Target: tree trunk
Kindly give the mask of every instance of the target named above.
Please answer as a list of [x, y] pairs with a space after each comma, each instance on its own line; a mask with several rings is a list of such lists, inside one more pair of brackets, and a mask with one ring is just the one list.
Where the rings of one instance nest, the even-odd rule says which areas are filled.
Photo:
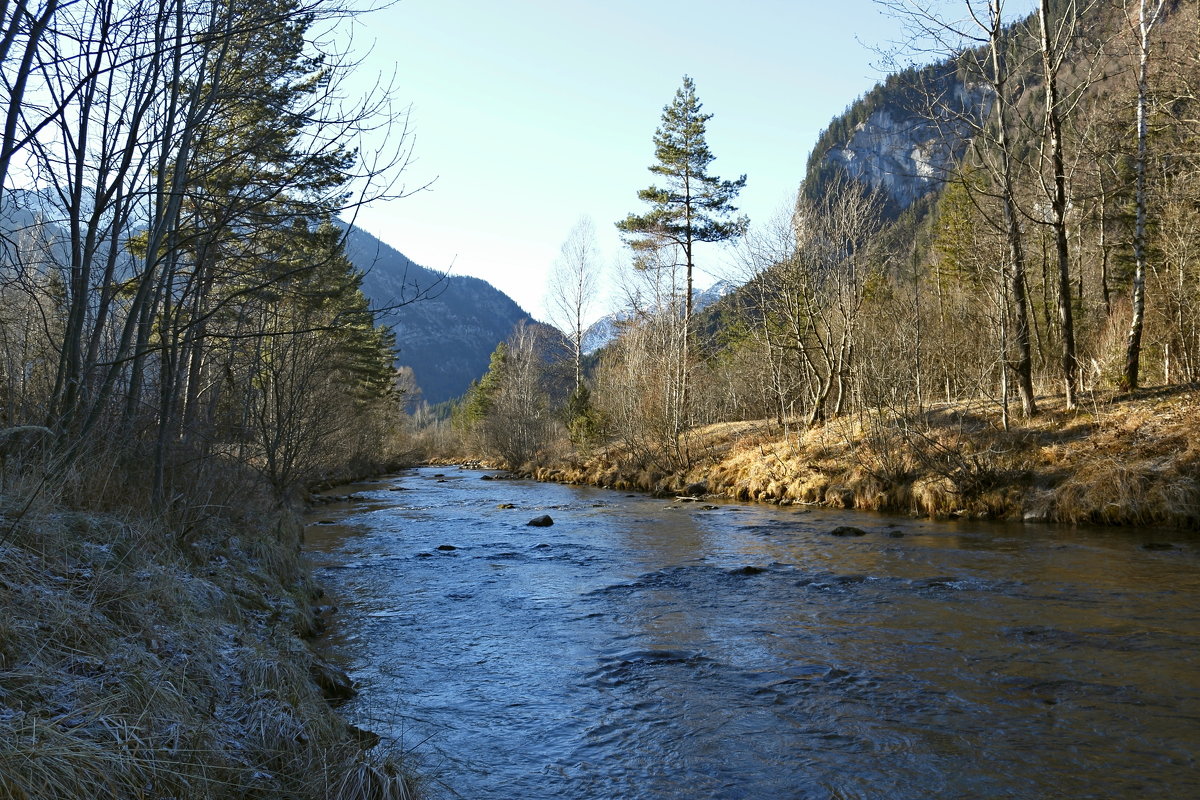
[[1052, 227], [1054, 231], [1058, 269], [1058, 311], [1062, 342], [1062, 373], [1067, 409], [1076, 407], [1077, 362], [1072, 313], [1068, 235], [1066, 222], [1067, 200], [1057, 72], [1061, 57], [1052, 44], [1049, 31], [1049, 0], [1040, 0], [1040, 27], [1043, 71], [1046, 84], [1046, 120], [1053, 177], [1052, 212]]
[[1107, 233], [1108, 198], [1103, 179], [1103, 173], [1101, 169], [1099, 181], [1100, 191], [1099, 243], [1101, 262], [1100, 283], [1106, 315], [1111, 314], [1111, 299], [1109, 287], [1109, 261], [1110, 257]]
[[1003, 44], [1001, 40], [1002, 27], [999, 0], [991, 0], [993, 18], [990, 34], [990, 52], [993, 70], [993, 81], [996, 91], [995, 108], [998, 130], [998, 141], [1001, 160], [1004, 220], [1009, 253], [1009, 277], [1013, 306], [1013, 334], [1017, 352], [1014, 368], [1024, 417], [1036, 416], [1037, 410], [1032, 381], [1032, 363], [1025, 280], [1025, 261], [1018, 215], [1014, 194], [1011, 151], [1006, 126], [1006, 88], [1007, 78], [1000, 51]]
[[1134, 238], [1135, 271], [1132, 290], [1132, 310], [1131, 323], [1126, 345], [1125, 362], [1122, 382], [1124, 389], [1133, 390], [1138, 387], [1140, 366], [1141, 342], [1144, 324], [1146, 255], [1146, 161], [1147, 141], [1148, 71], [1150, 34], [1162, 11], [1165, 0], [1160, 0], [1152, 12], [1147, 13], [1147, 0], [1140, 0], [1139, 13], [1139, 58], [1137, 112], [1137, 154], [1135, 162], [1136, 187], [1135, 194], [1136, 216]]

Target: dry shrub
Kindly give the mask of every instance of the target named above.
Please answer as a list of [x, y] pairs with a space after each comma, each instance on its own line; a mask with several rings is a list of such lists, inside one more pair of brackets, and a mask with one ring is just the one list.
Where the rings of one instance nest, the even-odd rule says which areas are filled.
[[345, 771], [341, 779], [333, 785], [328, 800], [414, 800], [419, 796], [417, 784], [410, 775], [390, 761], [386, 760], [381, 763], [373, 763], [366, 760], [362, 760]]
[[881, 419], [868, 426], [852, 451], [854, 463], [862, 470], [884, 485], [894, 485], [907, 482], [912, 479], [916, 466], [910, 441], [904, 436], [902, 429]]
[[943, 476], [921, 476], [913, 482], [911, 493], [915, 510], [933, 516], [940, 516], [947, 515], [961, 509], [961, 499], [951, 481]]

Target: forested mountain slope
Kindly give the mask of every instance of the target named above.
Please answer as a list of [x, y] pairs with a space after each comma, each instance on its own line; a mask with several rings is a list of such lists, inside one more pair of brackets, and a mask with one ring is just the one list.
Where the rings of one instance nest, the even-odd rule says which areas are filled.
[[397, 344], [397, 365], [412, 367], [423, 400], [433, 404], [458, 397], [487, 370], [491, 351], [509, 336], [518, 323], [532, 318], [509, 297], [482, 279], [436, 272], [411, 261], [404, 255], [363, 230], [353, 227], [347, 236], [346, 251], [353, 263], [364, 272], [363, 289], [375, 308], [387, 310], [379, 319], [394, 328]]
[[[741, 356], [722, 364], [759, 364], [767, 375], [726, 377], [751, 389], [766, 378], [776, 397], [739, 398], [740, 416], [795, 414], [819, 418], [827, 400], [839, 411], [885, 403], [921, 407], [931, 399], [992, 398], [1000, 411], [1019, 393], [1022, 414], [1036, 413], [1035, 394], [1194, 381], [1200, 376], [1200, 336], [1195, 314], [1200, 258], [1195, 211], [1200, 184], [1196, 106], [1200, 76], [1197, 6], [1169, 0], [1147, 25], [1144, 58], [1138, 4], [1051, 2], [1045, 39], [1037, 13], [1002, 30], [991, 40], [945, 55], [938, 64], [896, 72], [853, 103], [820, 134], [809, 160], [791, 230], [765, 231], [754, 244], [754, 281], [712, 312], [725, 315], [724, 323], [706, 319], [699, 327]], [[866, 197], [874, 191], [874, 209], [835, 198], [840, 193]], [[1148, 131], [1139, 156], [1138, 102]], [[1052, 81], [1059, 102], [1048, 103]]]
[[[691, 364], [682, 355], [676, 307], [636, 321], [599, 360], [592, 397], [613, 438], [630, 444], [630, 462], [669, 473], [697, 458], [680, 432], [706, 425], [764, 419], [779, 430], [818, 429], [852, 418], [879, 435], [869, 443], [887, 463], [883, 483], [905, 485], [925, 469], [979, 493], [988, 482], [1005, 483], [1002, 453], [974, 436], [980, 431], [1029, 429], [1054, 407], [1078, 414], [1107, 402], [1200, 382], [1200, 56], [1200, 6], [1193, 2], [1082, 4], [1051, 0], [1036, 13], [1011, 25], [983, 14], [967, 47], [947, 49], [933, 66], [898, 71], [851, 105], [818, 136], [790, 219], [756, 224], [738, 250], [746, 285], [699, 315], [688, 327], [701, 338]], [[954, 435], [933, 434], [928, 413], [949, 413]], [[1165, 469], [1148, 463], [1142, 478], [1151, 486]]]

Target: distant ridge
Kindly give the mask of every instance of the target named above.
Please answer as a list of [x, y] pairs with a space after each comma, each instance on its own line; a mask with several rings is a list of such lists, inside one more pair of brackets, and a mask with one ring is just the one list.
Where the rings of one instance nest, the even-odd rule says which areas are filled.
[[489, 358], [497, 344], [507, 339], [519, 322], [533, 320], [513, 299], [481, 279], [440, 273], [417, 264], [397, 250], [357, 227], [349, 228], [345, 251], [355, 266], [365, 273], [362, 288], [374, 307], [387, 310], [379, 319], [396, 330], [398, 365], [411, 367], [425, 401], [434, 404], [459, 397], [487, 370]]
[[[592, 323], [584, 332], [583, 347], [585, 354], [592, 355], [606, 347], [617, 339], [620, 334], [622, 325], [631, 319], [630, 312], [612, 312]], [[734, 293], [739, 289], [739, 285], [727, 280], [719, 280], [707, 289], [693, 291], [693, 308], [698, 313], [711, 307], [727, 296]]]

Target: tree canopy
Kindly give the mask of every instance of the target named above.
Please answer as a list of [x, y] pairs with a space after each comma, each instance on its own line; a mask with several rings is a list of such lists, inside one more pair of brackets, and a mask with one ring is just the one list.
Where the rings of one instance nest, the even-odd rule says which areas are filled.
[[648, 169], [663, 179], [661, 186], [655, 184], [638, 192], [638, 198], [652, 207], [643, 215], [630, 214], [616, 225], [636, 252], [643, 253], [674, 247], [680, 260], [675, 263], [687, 266], [690, 288], [694, 244], [698, 242], [720, 242], [736, 237], [745, 231], [749, 223], [747, 216], [733, 217], [737, 210], [732, 202], [746, 183], [745, 174], [734, 180], [723, 180], [707, 171], [715, 158], [705, 141], [706, 123], [713, 115], [703, 113], [692, 79], [684, 75], [683, 84], [670, 104], [664, 107], [662, 121], [654, 136], [656, 162]]

